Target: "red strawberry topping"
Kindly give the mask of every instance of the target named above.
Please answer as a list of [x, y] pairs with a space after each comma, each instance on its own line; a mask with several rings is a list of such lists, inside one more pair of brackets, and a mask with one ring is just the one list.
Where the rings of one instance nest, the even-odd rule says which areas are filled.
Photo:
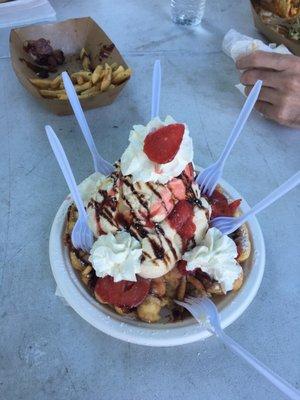
[[185, 128], [183, 124], [171, 124], [160, 128], [152, 132], [147, 135], [144, 141], [144, 151], [149, 159], [154, 162], [160, 164], [164, 164], [168, 163], [172, 161], [176, 155], [180, 147], [183, 137]]
[[137, 276], [137, 282], [132, 282], [123, 280], [119, 282], [115, 282], [111, 276], [107, 276], [97, 280], [94, 291], [96, 299], [102, 303], [106, 303], [121, 307], [126, 307], [131, 308], [136, 307], [143, 302], [149, 291], [150, 287], [150, 281]]
[[235, 212], [239, 206], [241, 202], [240, 198], [230, 203], [228, 203], [228, 201], [226, 197], [222, 193], [217, 190], [215, 190], [208, 200], [212, 207], [212, 218], [218, 217], [221, 216], [234, 216]]
[[193, 221], [194, 212], [193, 211], [193, 206], [189, 202], [185, 200], [180, 200], [175, 206], [169, 216], [168, 219], [171, 227], [176, 230], [179, 235], [184, 239], [188, 240], [193, 237], [196, 227]]

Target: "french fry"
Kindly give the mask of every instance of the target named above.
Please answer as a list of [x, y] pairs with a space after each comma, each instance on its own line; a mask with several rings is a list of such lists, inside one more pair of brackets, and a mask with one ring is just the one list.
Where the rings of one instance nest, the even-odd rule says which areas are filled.
[[99, 91], [97, 92], [86, 94], [79, 94], [78, 97], [80, 99], [86, 99], [94, 96], [98, 94], [96, 93], [100, 93]]
[[97, 84], [96, 86], [92, 86], [92, 87], [86, 90], [81, 92], [81, 95], [87, 96], [98, 93], [100, 92], [100, 88]]
[[87, 54], [86, 50], [84, 49], [86, 48], [82, 48], [80, 52], [80, 58], [81, 62], [83, 59]]
[[131, 69], [129, 68], [125, 70], [125, 71], [118, 74], [112, 79], [112, 83], [118, 85], [122, 83], [126, 80], [131, 76]]
[[206, 291], [204, 286], [198, 279], [191, 275], [188, 275], [187, 277], [187, 281], [193, 285], [201, 294], [205, 295]]
[[113, 63], [112, 63], [110, 67], [111, 67], [112, 71], [114, 71], [118, 68], [118, 64], [115, 62]]
[[50, 85], [50, 88], [53, 89], [58, 89], [60, 87], [61, 79], [61, 75], [58, 75], [57, 77], [53, 79]]
[[80, 53], [80, 57], [82, 64], [84, 70], [87, 71], [91, 71], [91, 61], [89, 55], [85, 49], [86, 48], [82, 48], [81, 52]]
[[40, 89], [46, 89], [50, 88], [50, 86], [52, 82], [52, 80], [48, 79], [39, 79], [29, 78], [30, 82], [36, 87]]
[[101, 82], [102, 80], [106, 74], [107, 72], [106, 68], [105, 70], [104, 68], [101, 72], [100, 79]]
[[102, 75], [103, 69], [101, 65], [97, 65], [92, 75], [92, 78], [91, 79], [94, 86], [100, 79]]
[[92, 76], [92, 72], [88, 71], [84, 71], [82, 70], [71, 74], [72, 81], [74, 79], [77, 83], [77, 80], [79, 76], [83, 78], [85, 82], [86, 81], [87, 81], [91, 80]]
[[187, 284], [186, 282], [186, 278], [184, 275], [181, 279], [180, 284], [177, 290], [177, 298], [178, 300], [183, 301], [183, 300], [185, 296], [186, 288]]
[[[97, 95], [99, 93], [114, 89], [116, 86], [121, 84], [131, 76], [131, 68], [126, 69], [121, 65], [119, 65], [115, 62], [110, 65], [107, 63], [97, 65], [93, 71], [91, 69], [91, 61], [88, 53], [83, 47], [80, 54], [83, 69], [75, 72], [70, 75], [72, 81], [76, 92], [81, 100]], [[61, 75], [57, 75], [54, 79], [29, 79], [32, 84], [38, 88], [41, 95], [46, 98], [52, 99], [67, 100], [68, 98], [66, 93]]]
[[85, 99], [89, 99], [91, 97], [97, 96], [95, 95], [100, 92], [94, 92], [96, 93], [84, 94], [79, 94], [78, 97], [80, 100]]
[[41, 88], [40, 93], [43, 97], [50, 98], [57, 98], [61, 95], [66, 94], [65, 90], [48, 90], [42, 89]]
[[81, 93], [81, 92], [86, 90], [92, 87], [92, 82], [90, 81], [88, 82], [83, 83], [85, 84], [80, 85], [76, 85], [74, 86], [75, 90], [77, 93]]
[[84, 70], [89, 71], [91, 70], [91, 63], [89, 58], [88, 57], [84, 57], [84, 59], [82, 61], [82, 65]]
[[112, 72], [110, 66], [108, 70], [107, 68], [106, 71], [101, 83], [100, 88], [101, 92], [102, 92], [106, 91], [109, 87], [111, 83]]
[[80, 85], [84, 84], [84, 82], [85, 82], [83, 77], [80, 75], [77, 77], [77, 84]]
[[125, 71], [124, 67], [120, 65], [119, 67], [114, 70], [112, 76], [112, 80], [120, 73], [124, 72]]

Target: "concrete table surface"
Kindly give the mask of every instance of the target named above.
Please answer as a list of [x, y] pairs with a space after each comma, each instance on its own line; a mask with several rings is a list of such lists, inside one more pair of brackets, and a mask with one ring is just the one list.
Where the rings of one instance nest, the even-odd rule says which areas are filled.
[[[62, 400], [103, 400], [204, 399], [208, 400], [283, 399], [279, 392], [267, 383], [263, 378], [224, 348], [216, 338], [176, 348], [146, 348], [118, 341], [97, 331], [54, 295], [55, 283], [50, 270], [48, 255], [48, 237], [53, 218], [68, 189], [55, 161], [43, 129], [45, 124], [51, 124], [59, 134], [79, 181], [92, 172], [92, 162], [74, 117], [57, 117], [43, 110], [17, 81], [8, 59], [2, 59], [0, 86], [0, 199], [0, 239], [0, 399], [5, 400]], [[118, 100], [112, 106], [87, 112], [87, 117], [93, 130], [100, 152], [112, 161], [118, 158], [126, 146], [131, 124], [148, 122], [150, 111], [151, 71], [155, 59], [160, 57], [163, 68], [161, 115], [172, 114], [176, 119], [188, 122], [194, 142], [196, 163], [208, 166], [219, 155], [244, 99], [233, 86], [239, 80], [233, 62], [221, 52], [222, 36], [232, 27], [247, 34], [259, 36], [253, 28], [249, 6], [246, 1], [228, 0], [208, 1], [204, 29], [178, 27], [169, 20], [169, 0], [136, 1], [106, 0], [51, 0], [59, 19], [91, 15], [115, 42], [134, 71], [134, 75]], [[299, 388], [300, 382], [299, 303], [299, 189], [295, 189], [259, 216], [266, 243], [267, 260], [263, 282], [255, 300], [241, 317], [226, 331], [275, 371]], [[252, 205], [299, 169], [300, 135], [297, 131], [284, 128], [266, 120], [255, 112], [250, 119], [226, 166], [225, 178], [237, 188]]]

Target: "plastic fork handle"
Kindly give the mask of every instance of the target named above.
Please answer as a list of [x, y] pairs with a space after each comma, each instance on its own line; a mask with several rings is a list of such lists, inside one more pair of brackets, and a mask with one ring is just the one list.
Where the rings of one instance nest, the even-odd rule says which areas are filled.
[[[104, 165], [110, 164], [100, 156], [98, 152], [90, 130], [82, 108], [76, 92], [74, 88], [73, 84], [67, 72], [63, 72], [62, 77], [65, 89], [69, 100], [73, 110], [78, 123], [81, 129], [88, 146], [93, 158], [94, 168], [96, 172], [103, 172], [105, 175], [107, 172], [106, 170], [98, 171], [98, 165], [97, 161], [99, 158]], [[111, 171], [114, 169], [111, 165]]]
[[223, 332], [218, 336], [228, 348], [230, 348], [234, 353], [238, 355], [250, 364], [254, 368], [259, 372], [275, 386], [284, 394], [291, 399], [296, 400], [300, 400], [300, 392], [290, 384], [274, 372], [257, 359], [250, 353], [230, 337]]
[[258, 98], [263, 82], [259, 79], [255, 84], [248, 96], [244, 104], [236, 122], [233, 128], [223, 151], [218, 161], [217, 162], [223, 167], [227, 158], [230, 153], [240, 134], [244, 126], [247, 121], [252, 110]]
[[84, 205], [82, 200], [73, 174], [70, 165], [63, 148], [57, 136], [51, 126], [46, 125], [45, 128], [50, 144], [63, 174], [79, 213], [79, 217], [87, 218], [87, 214], [85, 210]]
[[300, 182], [300, 171], [299, 171], [295, 174], [266, 197], [257, 204], [248, 212], [241, 217], [239, 223], [242, 223], [246, 221], [250, 216], [255, 215], [266, 208], [299, 184]]
[[156, 60], [154, 66], [153, 70], [152, 85], [152, 93], [151, 114], [151, 120], [159, 115], [160, 95], [161, 89], [161, 65], [160, 60]]

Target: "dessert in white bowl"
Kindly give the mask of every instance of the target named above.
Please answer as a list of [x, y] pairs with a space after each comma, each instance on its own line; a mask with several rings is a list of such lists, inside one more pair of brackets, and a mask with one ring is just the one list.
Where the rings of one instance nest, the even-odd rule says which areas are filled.
[[130, 134], [129, 145], [119, 161], [115, 165], [115, 171], [107, 177], [97, 173], [86, 179], [79, 187], [89, 216], [89, 225], [96, 239], [89, 254], [75, 249], [70, 241], [72, 229], [77, 218], [77, 213], [74, 205], [69, 206], [65, 236], [65, 243], [68, 248], [71, 263], [84, 283], [99, 302], [108, 306], [121, 315], [151, 323], [183, 320], [186, 315], [185, 311], [174, 303], [174, 299], [182, 300], [186, 295], [205, 296], [223, 296], [232, 291], [238, 291], [242, 285], [244, 277], [243, 265], [251, 254], [251, 242], [247, 227], [243, 226], [231, 236], [222, 235], [217, 229], [209, 227], [209, 222], [212, 217], [224, 215], [232, 216], [239, 212], [240, 200], [232, 201], [222, 193], [222, 188], [218, 187], [210, 198], [201, 196], [199, 188], [195, 181], [196, 173], [192, 164], [193, 156], [192, 140], [186, 125], [174, 121], [170, 116], [163, 121], [156, 118], [144, 126], [140, 125], [134, 126]]
[[[73, 266], [70, 259], [71, 254], [64, 240], [69, 209], [72, 204], [72, 198], [68, 195], [57, 211], [52, 225], [49, 244], [49, 252], [51, 268], [60, 293], [71, 307], [86, 321], [97, 329], [115, 338], [137, 344], [151, 346], [173, 346], [189, 343], [209, 337], [211, 333], [203, 328], [192, 318], [178, 318], [173, 322], [163, 319], [159, 322], [150, 324], [142, 321], [129, 314], [120, 315], [111, 307], [98, 302], [89, 287], [90, 278], [85, 278], [82, 271], [82, 264], [78, 263], [79, 271], [73, 267], [74, 263], [80, 261], [73, 257]], [[222, 327], [225, 328], [235, 321], [246, 309], [255, 297], [263, 276], [265, 261], [265, 246], [261, 230], [256, 218], [252, 218], [246, 223], [251, 242], [251, 250], [250, 257], [242, 263], [243, 271], [243, 284], [238, 291], [231, 291], [224, 295], [213, 296], [218, 308]], [[246, 201], [229, 183], [222, 179], [220, 185], [229, 199], [238, 198], [242, 199], [239, 209], [241, 213], [246, 213], [250, 209]]]

